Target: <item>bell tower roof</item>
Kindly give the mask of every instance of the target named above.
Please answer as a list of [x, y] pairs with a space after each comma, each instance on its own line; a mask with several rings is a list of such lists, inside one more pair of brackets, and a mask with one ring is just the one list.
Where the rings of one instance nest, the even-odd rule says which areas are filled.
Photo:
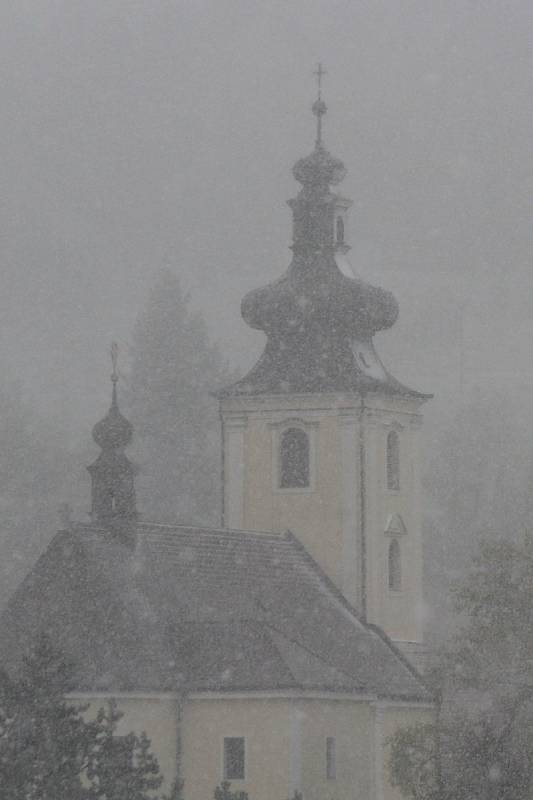
[[398, 316], [398, 305], [391, 292], [373, 286], [354, 276], [345, 258], [349, 248], [346, 240], [347, 214], [351, 201], [331, 190], [345, 178], [346, 171], [342, 161], [329, 153], [324, 144], [322, 126], [327, 109], [321, 94], [321, 83], [324, 72], [320, 64], [316, 73], [318, 80], [318, 96], [311, 108], [317, 122], [315, 145], [312, 152], [295, 163], [292, 173], [302, 188], [289, 202], [293, 217], [292, 262], [283, 276], [268, 285], [251, 291], [242, 299], [241, 310], [244, 320], [250, 327], [264, 331], [268, 339], [263, 355], [248, 375], [221, 393], [226, 395], [348, 391], [381, 391], [427, 397], [402, 385], [388, 373], [374, 349], [372, 338], [377, 332], [391, 328]]

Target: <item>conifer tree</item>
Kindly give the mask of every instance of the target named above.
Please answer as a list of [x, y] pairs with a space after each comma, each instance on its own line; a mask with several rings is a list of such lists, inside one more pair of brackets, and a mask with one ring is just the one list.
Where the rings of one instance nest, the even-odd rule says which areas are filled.
[[[20, 677], [14, 680], [5, 673], [0, 674], [0, 800], [158, 800], [156, 792], [162, 782], [157, 760], [151, 752], [149, 739], [143, 734], [139, 736], [132, 732], [119, 736], [116, 729], [122, 717], [113, 701], [98, 712], [95, 718], [86, 714], [89, 706], [72, 703], [65, 696], [72, 687], [71, 680], [72, 670], [59, 653], [44, 636], [32, 652], [24, 658]], [[166, 800], [180, 797], [175, 788]], [[178, 779], [175, 786], [181, 787]]]
[[140, 512], [148, 519], [217, 524], [220, 499], [220, 433], [216, 399], [211, 394], [231, 379], [218, 350], [209, 340], [205, 324], [200, 315], [191, 311], [188, 296], [182, 292], [178, 277], [166, 268], [159, 273], [144, 310], [138, 319], [134, 333], [129, 413], [136, 430], [136, 460], [140, 467], [137, 485]]
[[131, 732], [121, 736], [117, 736], [117, 727], [123, 715], [119, 711], [115, 701], [110, 701], [106, 707], [100, 709], [96, 719], [94, 744], [90, 754], [86, 773], [91, 786], [91, 800], [145, 800], [149, 797], [153, 798], [153, 792], [160, 787], [162, 781], [157, 760], [150, 750], [150, 741], [144, 733], [139, 736]]
[[441, 701], [437, 720], [400, 729], [390, 740], [390, 769], [392, 781], [407, 799], [418, 800], [528, 800], [533, 796], [533, 638], [531, 630], [531, 602], [533, 594], [533, 539], [527, 536], [523, 544], [518, 545], [502, 539], [484, 541], [472, 563], [466, 578], [455, 590], [456, 606], [462, 624], [431, 675]]
[[69, 668], [46, 639], [42, 639], [32, 653], [24, 659], [21, 678], [13, 682], [5, 672], [0, 677], [0, 711], [2, 720], [0, 734], [0, 784], [3, 796], [12, 800], [54, 800], [65, 797], [77, 800], [85, 797], [80, 779], [92, 744], [93, 728], [84, 722], [82, 715], [84, 708], [67, 702], [63, 696], [69, 685]]

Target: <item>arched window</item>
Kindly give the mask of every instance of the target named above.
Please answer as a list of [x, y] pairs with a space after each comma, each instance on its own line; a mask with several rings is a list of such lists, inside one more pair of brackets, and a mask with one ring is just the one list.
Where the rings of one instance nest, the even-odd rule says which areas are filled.
[[309, 438], [305, 431], [300, 428], [289, 428], [281, 435], [280, 450], [280, 488], [304, 488], [309, 486], [310, 471], [309, 460]]
[[401, 590], [401, 583], [402, 579], [401, 572], [401, 562], [400, 545], [398, 541], [394, 539], [389, 543], [388, 560], [388, 581], [389, 589], [395, 591]]
[[340, 244], [344, 244], [344, 221], [342, 217], [338, 216], [336, 219], [336, 242]]
[[399, 490], [400, 486], [400, 468], [399, 445], [399, 437], [397, 431], [390, 431], [387, 437], [387, 488], [390, 490]]

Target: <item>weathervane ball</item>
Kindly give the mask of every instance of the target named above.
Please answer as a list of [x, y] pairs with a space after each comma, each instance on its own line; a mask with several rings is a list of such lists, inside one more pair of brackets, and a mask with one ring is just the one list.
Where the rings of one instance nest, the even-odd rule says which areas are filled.
[[313, 103], [312, 110], [313, 114], [318, 117], [325, 115], [327, 111], [327, 107], [324, 101], [319, 99]]

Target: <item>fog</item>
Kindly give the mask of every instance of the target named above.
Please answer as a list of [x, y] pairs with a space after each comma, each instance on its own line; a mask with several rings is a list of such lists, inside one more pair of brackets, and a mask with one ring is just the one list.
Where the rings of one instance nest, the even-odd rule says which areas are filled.
[[[392, 290], [400, 303], [400, 318], [394, 329], [375, 338], [385, 364], [403, 383], [436, 396], [425, 408], [424, 442], [429, 473], [423, 507], [441, 532], [427, 536], [439, 550], [425, 561], [430, 572], [442, 573], [446, 559], [462, 564], [462, 549], [473, 530], [523, 527], [530, 519], [531, 438], [520, 433], [529, 420], [530, 364], [533, 230], [530, 223], [533, 176], [531, 157], [531, 4], [440, 2], [187, 2], [39, 2], [2, 3], [0, 10], [2, 201], [0, 207], [2, 240], [0, 364], [6, 387], [16, 381], [22, 399], [51, 431], [58, 455], [47, 451], [26, 478], [28, 498], [18, 520], [25, 530], [3, 534], [8, 594], [52, 536], [58, 500], [70, 502], [79, 513], [89, 510], [89, 491], [85, 467], [92, 457], [90, 429], [108, 405], [109, 344], [114, 339], [120, 346], [122, 379], [127, 391], [133, 327], [158, 271], [169, 266], [179, 277], [229, 365], [242, 374], [260, 354], [265, 336], [246, 327], [239, 313], [243, 294], [279, 276], [290, 261], [291, 215], [285, 201], [298, 190], [290, 168], [313, 147], [315, 121], [309, 109], [316, 95], [316, 62], [324, 63], [325, 144], [349, 169], [341, 192], [354, 200], [347, 232], [352, 269], [365, 280]], [[476, 499], [454, 498], [475, 471]], [[18, 488], [5, 481], [3, 505], [20, 503]], [[485, 458], [482, 439], [505, 422], [492, 440], [492, 458]], [[438, 466], [443, 439], [459, 446]], [[63, 445], [76, 451], [68, 467], [60, 463]], [[13, 459], [10, 480], [16, 484], [22, 467]], [[58, 491], [62, 473], [73, 481]], [[475, 409], [453, 423], [464, 406]]]
[[2, 201], [2, 331], [0, 355], [3, 370], [21, 380], [28, 396], [70, 436], [85, 436], [107, 394], [107, 349], [113, 337], [126, 349], [134, 320], [157, 268], [169, 264], [180, 274], [231, 364], [248, 366], [262, 346], [262, 335], [250, 336], [238, 314], [243, 292], [278, 276], [289, 260], [290, 214], [284, 202], [296, 191], [290, 169], [296, 158], [311, 150], [313, 139], [314, 66], [321, 59], [327, 69], [323, 92], [329, 109], [325, 124], [326, 146], [344, 160], [349, 172], [342, 191], [354, 200], [349, 233], [351, 264], [360, 275], [395, 292], [402, 316], [393, 333], [379, 337], [378, 345], [388, 365], [403, 380], [437, 396], [427, 414], [436, 419], [475, 387], [513, 392], [531, 384], [529, 364], [532, 230], [531, 221], [531, 3], [299, 2], [265, 4], [245, 2], [31, 2], [3, 3], [0, 10]]
[[[61, 791], [64, 752], [83, 754], [90, 743], [85, 734], [71, 747], [67, 728], [34, 736], [31, 752], [17, 732], [63, 707], [67, 691], [125, 698], [126, 719], [112, 706], [78, 728], [97, 736], [146, 726], [163, 769], [147, 792], [177, 778], [171, 798], [181, 800], [182, 767], [187, 798], [207, 797], [221, 778], [243, 781], [256, 755], [270, 784], [251, 783], [251, 799], [324, 796], [322, 780], [341, 779], [338, 797], [389, 797], [389, 779], [410, 797], [483, 797], [531, 797], [530, 752], [533, 738], [531, 608], [533, 577], [533, 432], [530, 421], [533, 279], [532, 50], [533, 3], [496, 0], [270, 0], [5, 0], [0, 3], [0, 282], [0, 642], [0, 781], [43, 783], [56, 767]], [[330, 289], [334, 251], [344, 252], [344, 219], [337, 217], [333, 244], [328, 188], [336, 169], [317, 143], [296, 204], [295, 281], [249, 301], [248, 323], [270, 332], [265, 370], [222, 396], [220, 417], [212, 390], [238, 380], [257, 362], [266, 338], [240, 318], [243, 295], [280, 277], [291, 260], [291, 212], [285, 202], [299, 191], [291, 170], [314, 146], [317, 63], [325, 66], [323, 143], [349, 170], [339, 191], [353, 201], [345, 231], [354, 276], [393, 292], [400, 306], [400, 321], [374, 338], [382, 360], [403, 388], [364, 355], [368, 336], [392, 323], [396, 308], [388, 296], [347, 278]], [[235, 727], [213, 714], [182, 749], [183, 707], [196, 692], [252, 700]], [[244, 434], [244, 409], [255, 393], [282, 392], [279, 408], [262, 407], [261, 432]], [[75, 785], [117, 777], [98, 745], [96, 768], [73, 764]], [[421, 527], [418, 522], [417, 404], [424, 396], [404, 388], [435, 394], [424, 406]], [[256, 691], [290, 699], [279, 726], [253, 707]], [[320, 423], [316, 392], [337, 393], [336, 427]], [[338, 367], [362, 358], [352, 383], [330, 383], [325, 358]], [[376, 388], [401, 399], [395, 410], [363, 405]], [[400, 728], [430, 709], [438, 711], [413, 739]], [[376, 715], [342, 717], [354, 697]], [[317, 719], [296, 702], [317, 691]], [[137, 766], [143, 742], [130, 736], [128, 760]], [[223, 782], [216, 800], [248, 800]], [[113, 346], [113, 401], [109, 411], [110, 342]], [[300, 422], [291, 401], [307, 391]], [[342, 393], [359, 392], [358, 415]], [[353, 289], [348, 325], [341, 299]], [[456, 636], [444, 655], [435, 655], [451, 631]], [[347, 345], [347, 331], [361, 342], [355, 355]], [[452, 611], [450, 587], [463, 581]], [[342, 700], [332, 712], [326, 692]], [[75, 671], [67, 682], [63, 654]]]

